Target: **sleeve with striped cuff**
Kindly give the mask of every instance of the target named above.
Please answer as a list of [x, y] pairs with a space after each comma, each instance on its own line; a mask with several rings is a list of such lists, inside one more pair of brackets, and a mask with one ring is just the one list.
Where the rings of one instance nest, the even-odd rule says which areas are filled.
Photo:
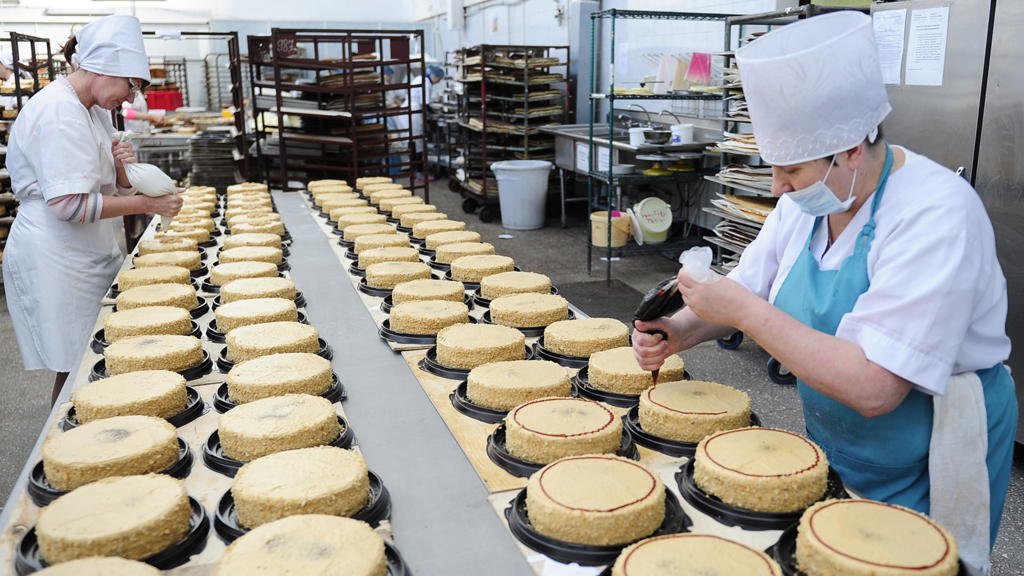
[[65, 195], [49, 200], [47, 205], [58, 220], [77, 223], [93, 223], [100, 220], [103, 206], [103, 196], [97, 192]]

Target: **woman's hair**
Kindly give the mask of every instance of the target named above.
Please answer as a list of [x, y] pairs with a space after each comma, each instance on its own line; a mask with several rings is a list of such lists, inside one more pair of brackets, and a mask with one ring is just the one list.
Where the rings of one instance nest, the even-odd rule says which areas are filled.
[[64, 57], [66, 62], [70, 65], [72, 61], [73, 56], [77, 50], [78, 40], [73, 34], [61, 48], [61, 52]]

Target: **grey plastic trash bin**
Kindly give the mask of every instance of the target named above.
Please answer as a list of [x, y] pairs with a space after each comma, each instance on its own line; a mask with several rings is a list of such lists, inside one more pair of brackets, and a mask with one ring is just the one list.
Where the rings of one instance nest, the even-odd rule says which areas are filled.
[[531, 230], [543, 227], [545, 219], [545, 206], [548, 184], [549, 174], [553, 166], [551, 162], [532, 160], [510, 160], [493, 163], [491, 167], [498, 181], [500, 207], [503, 227], [513, 230]]

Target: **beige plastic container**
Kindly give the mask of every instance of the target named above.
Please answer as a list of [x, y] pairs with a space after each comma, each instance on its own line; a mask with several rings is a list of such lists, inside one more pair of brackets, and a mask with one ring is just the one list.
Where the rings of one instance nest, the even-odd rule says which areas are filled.
[[[608, 247], [608, 211], [600, 211], [591, 213], [591, 227], [592, 241], [593, 245], [600, 247]], [[617, 217], [613, 217], [611, 221], [611, 247], [621, 247], [625, 246], [630, 233], [630, 221], [628, 215], [623, 214]]]

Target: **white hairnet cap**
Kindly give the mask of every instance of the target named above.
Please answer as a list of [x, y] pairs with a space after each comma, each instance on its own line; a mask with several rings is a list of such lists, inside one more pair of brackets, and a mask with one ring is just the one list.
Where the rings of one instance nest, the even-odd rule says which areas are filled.
[[752, 124], [761, 155], [769, 164], [785, 166], [822, 158], [848, 150], [861, 142], [878, 126], [891, 110], [881, 72], [877, 47], [870, 17], [858, 11], [839, 11], [802, 20], [775, 30], [743, 46], [736, 54]]
[[0, 64], [1, 64], [10, 69], [13, 69], [13, 52], [8, 49], [0, 49]]
[[136, 17], [127, 15], [112, 15], [97, 20], [83, 27], [77, 34], [78, 46], [72, 62], [75, 66], [99, 74], [129, 78], [139, 78], [148, 82], [151, 80], [148, 61], [145, 50], [140, 22]]

